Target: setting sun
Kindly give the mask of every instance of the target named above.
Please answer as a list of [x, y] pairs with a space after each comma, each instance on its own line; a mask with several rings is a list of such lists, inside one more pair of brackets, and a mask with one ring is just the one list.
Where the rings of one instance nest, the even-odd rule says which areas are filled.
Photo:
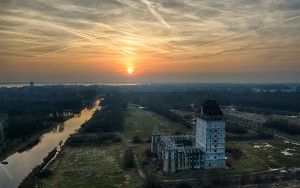
[[132, 74], [134, 71], [135, 70], [131, 67], [127, 68], [127, 70], [128, 74]]

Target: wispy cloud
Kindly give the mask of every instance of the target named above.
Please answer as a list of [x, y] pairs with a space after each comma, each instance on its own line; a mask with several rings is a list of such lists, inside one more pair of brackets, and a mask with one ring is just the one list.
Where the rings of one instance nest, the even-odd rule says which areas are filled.
[[146, 5], [147, 5], [148, 10], [164, 25], [169, 28], [170, 26], [161, 15], [161, 14], [154, 9], [151, 3], [152, 2], [150, 2], [147, 0], [140, 0]]
[[[12, 1], [0, 1], [0, 63], [6, 62], [5, 72], [9, 69], [18, 69], [23, 70], [21, 66], [30, 65], [34, 62], [43, 62], [50, 65], [54, 61], [61, 62], [61, 66], [69, 66], [73, 63], [81, 64], [95, 62], [100, 62], [107, 67], [119, 66], [128, 59], [134, 59], [142, 67], [149, 63], [156, 66], [156, 70], [170, 70], [174, 67], [165, 68], [172, 63], [186, 67], [177, 69], [182, 72], [208, 70], [212, 71], [219, 66], [225, 66], [226, 61], [235, 62], [226, 65], [229, 70], [251, 69], [255, 70], [266, 69], [271, 66], [280, 69], [300, 70], [300, 53], [296, 53], [300, 46], [300, 0], [278, 0], [274, 1], [258, 0], [249, 1], [245, 0], [236, 1], [232, 0], [223, 1], [199, 0], [102, 0], [95, 1], [52, 0], [16, 0]], [[73, 62], [68, 64], [64, 61]], [[205, 67], [205, 63], [210, 65]]]

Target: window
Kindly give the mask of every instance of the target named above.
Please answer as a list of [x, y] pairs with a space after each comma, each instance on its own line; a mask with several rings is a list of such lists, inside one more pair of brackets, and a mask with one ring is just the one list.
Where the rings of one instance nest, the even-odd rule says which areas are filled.
[[216, 129], [215, 132], [218, 132]]
[[214, 146], [217, 147], [217, 145]]
[[217, 152], [217, 150], [214, 150], [214, 152]]
[[218, 157], [214, 156], [214, 160], [215, 159]]

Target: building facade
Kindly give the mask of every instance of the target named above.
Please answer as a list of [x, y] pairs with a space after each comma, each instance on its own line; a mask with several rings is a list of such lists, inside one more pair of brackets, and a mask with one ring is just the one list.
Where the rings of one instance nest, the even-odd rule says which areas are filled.
[[200, 113], [197, 115], [196, 124], [196, 129], [195, 134], [189, 135], [182, 135], [170, 136], [157, 133], [153, 133], [151, 143], [151, 150], [162, 163], [164, 172], [168, 172], [172, 173], [178, 171], [188, 169], [206, 169], [225, 168], [225, 118], [221, 110], [215, 100], [208, 100], [202, 105]]

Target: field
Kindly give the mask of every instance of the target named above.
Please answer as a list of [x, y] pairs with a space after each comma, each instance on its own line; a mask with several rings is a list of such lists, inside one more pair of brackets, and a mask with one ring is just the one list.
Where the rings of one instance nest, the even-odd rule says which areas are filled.
[[[190, 130], [180, 125], [170, 121], [163, 117], [149, 111], [141, 109], [134, 105], [129, 105], [126, 114], [124, 122], [124, 130], [125, 140], [122, 142], [105, 146], [93, 147], [66, 147], [60, 156], [51, 166], [53, 173], [49, 178], [42, 182], [42, 187], [58, 187], [63, 184], [66, 187], [136, 187], [141, 185], [143, 181], [138, 174], [135, 168], [128, 171], [123, 170], [121, 164], [122, 160], [122, 156], [126, 148], [131, 147], [130, 141], [134, 136], [138, 136], [143, 139], [148, 139], [156, 127], [162, 132], [167, 133], [171, 133], [175, 131], [180, 131], [181, 133], [185, 133]], [[138, 156], [143, 155], [145, 149], [148, 148], [147, 144], [142, 144], [134, 149]]]
[[145, 110], [142, 109], [135, 105], [129, 105], [127, 110], [124, 124], [125, 136], [127, 140], [131, 140], [134, 136], [138, 136], [143, 139], [147, 139], [150, 138], [154, 130], [158, 131], [162, 133], [170, 134], [176, 132], [176, 131], [181, 133], [182, 134], [193, 131], [177, 123], [171, 121], [155, 113]]
[[[150, 144], [146, 142], [150, 137], [154, 130], [167, 134], [171, 134], [176, 131], [182, 134], [194, 131], [193, 129], [185, 127], [177, 123], [171, 121], [159, 115], [131, 104], [125, 112], [124, 126], [124, 141], [119, 143], [96, 147], [68, 147], [54, 163], [52, 166], [53, 174], [49, 179], [42, 183], [42, 187], [57, 187], [62, 184], [65, 187], [134, 187], [141, 186], [143, 182], [135, 168], [128, 171], [124, 171], [121, 166], [122, 156], [126, 148], [133, 148], [144, 173], [153, 169], [149, 164], [145, 155], [145, 150], [150, 148]], [[221, 170], [218, 172], [224, 176], [232, 176], [248, 173], [256, 174], [270, 172], [276, 168], [285, 167], [296, 167], [300, 166], [300, 146], [277, 139], [270, 140], [236, 141], [226, 142], [226, 149], [233, 149], [241, 151], [242, 155], [238, 158], [227, 155], [230, 162], [231, 166], [228, 170]], [[194, 170], [184, 171], [173, 174], [166, 174], [157, 172], [161, 180], [184, 179], [197, 178], [206, 172]], [[131, 139], [136, 136], [144, 140], [141, 144], [132, 144]]]
[[124, 153], [124, 148], [122, 143], [107, 146], [97, 147], [90, 147], [68, 148], [64, 150], [62, 156], [51, 166], [54, 170], [53, 175], [42, 184], [42, 187], [60, 187], [62, 184], [65, 187], [120, 187], [122, 184], [122, 187], [135, 187], [141, 184], [141, 179], [136, 172], [135, 169], [127, 171], [124, 171], [121, 166], [123, 151]]
[[268, 170], [277, 168], [288, 167], [296, 167], [300, 166], [300, 147], [296, 145], [290, 143], [286, 143], [280, 140], [256, 140], [258, 141], [234, 142], [230, 142], [226, 144], [227, 149], [229, 148], [233, 148], [241, 150], [243, 152], [244, 156], [238, 159], [231, 158], [232, 167], [231, 171], [238, 174], [246, 172], [254, 172], [264, 170]]

